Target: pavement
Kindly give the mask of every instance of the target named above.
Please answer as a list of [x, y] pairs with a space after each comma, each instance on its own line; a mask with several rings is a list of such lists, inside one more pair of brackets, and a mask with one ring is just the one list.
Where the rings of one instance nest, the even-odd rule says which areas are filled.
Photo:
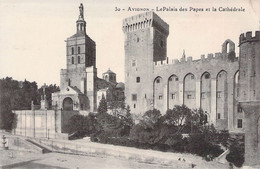
[[178, 169], [183, 167], [177, 166], [171, 166], [154, 164], [142, 163], [126, 160], [119, 159], [111, 157], [100, 157], [92, 156], [72, 155], [68, 154], [56, 153], [36, 154], [28, 152], [22, 152], [11, 150], [1, 150], [0, 168], [7, 169], [28, 169], [43, 168], [64, 169], [68, 169], [72, 168], [79, 169], [118, 169], [140, 169], [138, 168], [147, 169], [151, 168], [156, 169]]
[[[90, 147], [96, 148], [116, 150], [117, 148], [121, 153], [128, 152], [134, 152], [145, 156], [152, 155], [151, 158], [146, 158], [142, 160], [120, 158], [120, 157], [103, 154], [87, 154], [83, 155], [67, 154], [55, 152], [43, 154], [27, 151], [22, 150], [15, 147], [10, 146], [8, 150], [0, 149], [0, 168], [17, 168], [22, 169], [33, 168], [31, 169], [40, 168], [69, 168], [82, 169], [86, 168], [91, 169], [118, 169], [116, 168], [125, 169], [140, 168], [147, 169], [151, 168], [160, 169], [173, 169], [192, 168], [191, 164], [195, 164], [194, 168], [207, 168], [211, 169], [220, 168], [228, 168], [227, 165], [220, 164], [216, 162], [207, 162], [201, 159], [201, 157], [196, 156], [189, 154], [187, 154], [160, 152], [152, 150], [144, 150], [128, 147], [109, 145], [89, 142], [89, 140], [82, 139], [84, 140], [66, 141], [62, 141], [71, 144], [75, 144], [84, 145], [89, 144]], [[158, 163], [158, 159], [162, 159], [164, 160]], [[187, 160], [185, 161], [183, 160], [179, 161], [179, 158]], [[10, 135], [7, 137], [18, 137]]]

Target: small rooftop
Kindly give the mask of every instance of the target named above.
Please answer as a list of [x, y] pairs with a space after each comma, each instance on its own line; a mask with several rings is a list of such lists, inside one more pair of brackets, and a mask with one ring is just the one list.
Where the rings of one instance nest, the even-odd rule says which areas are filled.
[[114, 72], [110, 70], [110, 68], [105, 72], [102, 74], [116, 74]]

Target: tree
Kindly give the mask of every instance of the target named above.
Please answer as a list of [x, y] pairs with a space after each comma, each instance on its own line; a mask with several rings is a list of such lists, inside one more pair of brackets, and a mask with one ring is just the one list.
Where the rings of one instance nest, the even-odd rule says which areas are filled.
[[237, 167], [241, 167], [243, 165], [244, 161], [245, 148], [244, 141], [244, 135], [237, 135], [229, 138], [229, 143], [228, 147], [230, 151], [230, 152], [226, 157], [227, 161], [232, 163]]
[[190, 120], [192, 116], [192, 111], [187, 106], [183, 105], [175, 105], [173, 109], [168, 109], [165, 115], [164, 116], [164, 122], [169, 125], [176, 126], [177, 128], [177, 133], [175, 134], [180, 134], [184, 128], [187, 123], [187, 120]]
[[213, 125], [209, 125], [211, 126], [201, 126], [200, 130], [196, 133], [191, 133], [189, 134], [188, 143], [188, 151], [191, 153], [199, 155], [208, 159], [205, 160], [211, 160], [215, 157], [219, 156], [223, 151], [219, 145], [218, 138], [217, 140], [218, 134], [218, 133], [216, 129], [215, 129]]
[[156, 144], [160, 142], [164, 135], [160, 133], [164, 133], [162, 129], [162, 118], [161, 114], [159, 110], [153, 109], [154, 110], [149, 110], [144, 113], [143, 118], [137, 125], [133, 126], [133, 127], [130, 132], [130, 139], [131, 139], [138, 142], [152, 144]]
[[[39, 90], [36, 82], [30, 82], [25, 79], [24, 81], [20, 81], [14, 80], [10, 77], [5, 77], [7, 78], [0, 79], [0, 103], [1, 101], [0, 108], [0, 127], [4, 129], [10, 130], [11, 128], [15, 127], [16, 122], [16, 118], [15, 114], [12, 113], [12, 110], [30, 110], [31, 108], [31, 101], [32, 101], [37, 105], [41, 104], [40, 103], [41, 97], [40, 90]], [[47, 98], [51, 99], [51, 92], [53, 91], [57, 91], [58, 87], [55, 85], [49, 85], [51, 86], [47, 86], [46, 91], [50, 89], [49, 93], [47, 92]]]
[[124, 115], [120, 114], [117, 115], [117, 118], [118, 116], [121, 120], [123, 125], [123, 129], [121, 135], [125, 136], [129, 136], [131, 128], [133, 127], [134, 123], [132, 116], [130, 112], [130, 109], [129, 104], [126, 109], [125, 108], [126, 112]]
[[10, 131], [14, 128], [15, 128], [17, 120], [15, 115], [12, 111], [11, 109], [11, 105], [10, 98], [0, 96], [0, 126], [1, 129], [6, 129], [4, 130]]
[[97, 111], [99, 112], [97, 113], [103, 114], [107, 112], [107, 102], [103, 94], [102, 93], [102, 97], [100, 101], [99, 106]]

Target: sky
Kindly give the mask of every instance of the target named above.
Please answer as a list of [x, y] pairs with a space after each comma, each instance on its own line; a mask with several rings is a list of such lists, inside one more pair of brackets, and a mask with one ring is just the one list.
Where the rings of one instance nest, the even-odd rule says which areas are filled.
[[[180, 59], [184, 49], [187, 56], [191, 56], [195, 59], [199, 59], [202, 54], [221, 52], [221, 44], [227, 39], [231, 39], [236, 45], [236, 53], [239, 54], [238, 42], [240, 34], [249, 31], [259, 30], [260, 16], [260, 4], [259, 0], [158, 0], [75, 0], [22, 0], [0, 0], [0, 78], [11, 77], [16, 80], [22, 80], [36, 81], [39, 86], [46, 84], [60, 84], [60, 69], [66, 69], [66, 39], [76, 33], [76, 23], [79, 13], [79, 6], [82, 2], [84, 6], [84, 17], [87, 24], [86, 29], [87, 33], [96, 43], [96, 61], [99, 78], [109, 68], [117, 74], [117, 81], [124, 82], [124, 34], [122, 30], [122, 19], [144, 12], [136, 11], [129, 11], [128, 8], [147, 8], [150, 10], [154, 9], [156, 13], [170, 26], [169, 31], [167, 51], [167, 56], [171, 59]], [[244, 8], [246, 12], [227, 12], [219, 11], [219, 7], [225, 8], [230, 7]], [[162, 8], [163, 7], [169, 7], [178, 9], [178, 11], [156, 11], [156, 8]], [[204, 8], [203, 12], [190, 11], [191, 8]], [[187, 8], [187, 11], [179, 11], [180, 7]], [[212, 11], [213, 6], [218, 11]], [[115, 8], [122, 9], [115, 12]], [[210, 8], [210, 11], [205, 11], [206, 8]]]

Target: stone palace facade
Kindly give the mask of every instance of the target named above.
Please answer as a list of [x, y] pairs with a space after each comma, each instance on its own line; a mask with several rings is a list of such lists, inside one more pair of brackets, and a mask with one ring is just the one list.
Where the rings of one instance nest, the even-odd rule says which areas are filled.
[[[235, 43], [228, 39], [222, 44], [222, 50], [216, 54], [201, 55], [201, 59], [193, 60], [190, 56], [186, 57], [185, 52], [180, 60], [169, 60], [167, 56], [167, 38], [169, 34], [169, 25], [161, 19], [158, 15], [153, 12], [147, 12], [139, 15], [132, 16], [123, 20], [122, 28], [125, 35], [125, 87], [126, 103], [131, 107], [131, 112], [140, 116], [146, 111], [154, 108], [160, 110], [161, 114], [165, 114], [167, 109], [171, 109], [176, 105], [184, 104], [192, 109], [198, 108], [202, 108], [207, 115], [209, 123], [213, 124], [219, 129], [225, 129], [236, 132], [243, 131], [244, 114], [238, 102], [239, 92], [238, 82], [239, 76], [239, 59], [235, 51]], [[256, 38], [260, 35], [257, 33]], [[241, 49], [239, 54], [241, 56]]]

